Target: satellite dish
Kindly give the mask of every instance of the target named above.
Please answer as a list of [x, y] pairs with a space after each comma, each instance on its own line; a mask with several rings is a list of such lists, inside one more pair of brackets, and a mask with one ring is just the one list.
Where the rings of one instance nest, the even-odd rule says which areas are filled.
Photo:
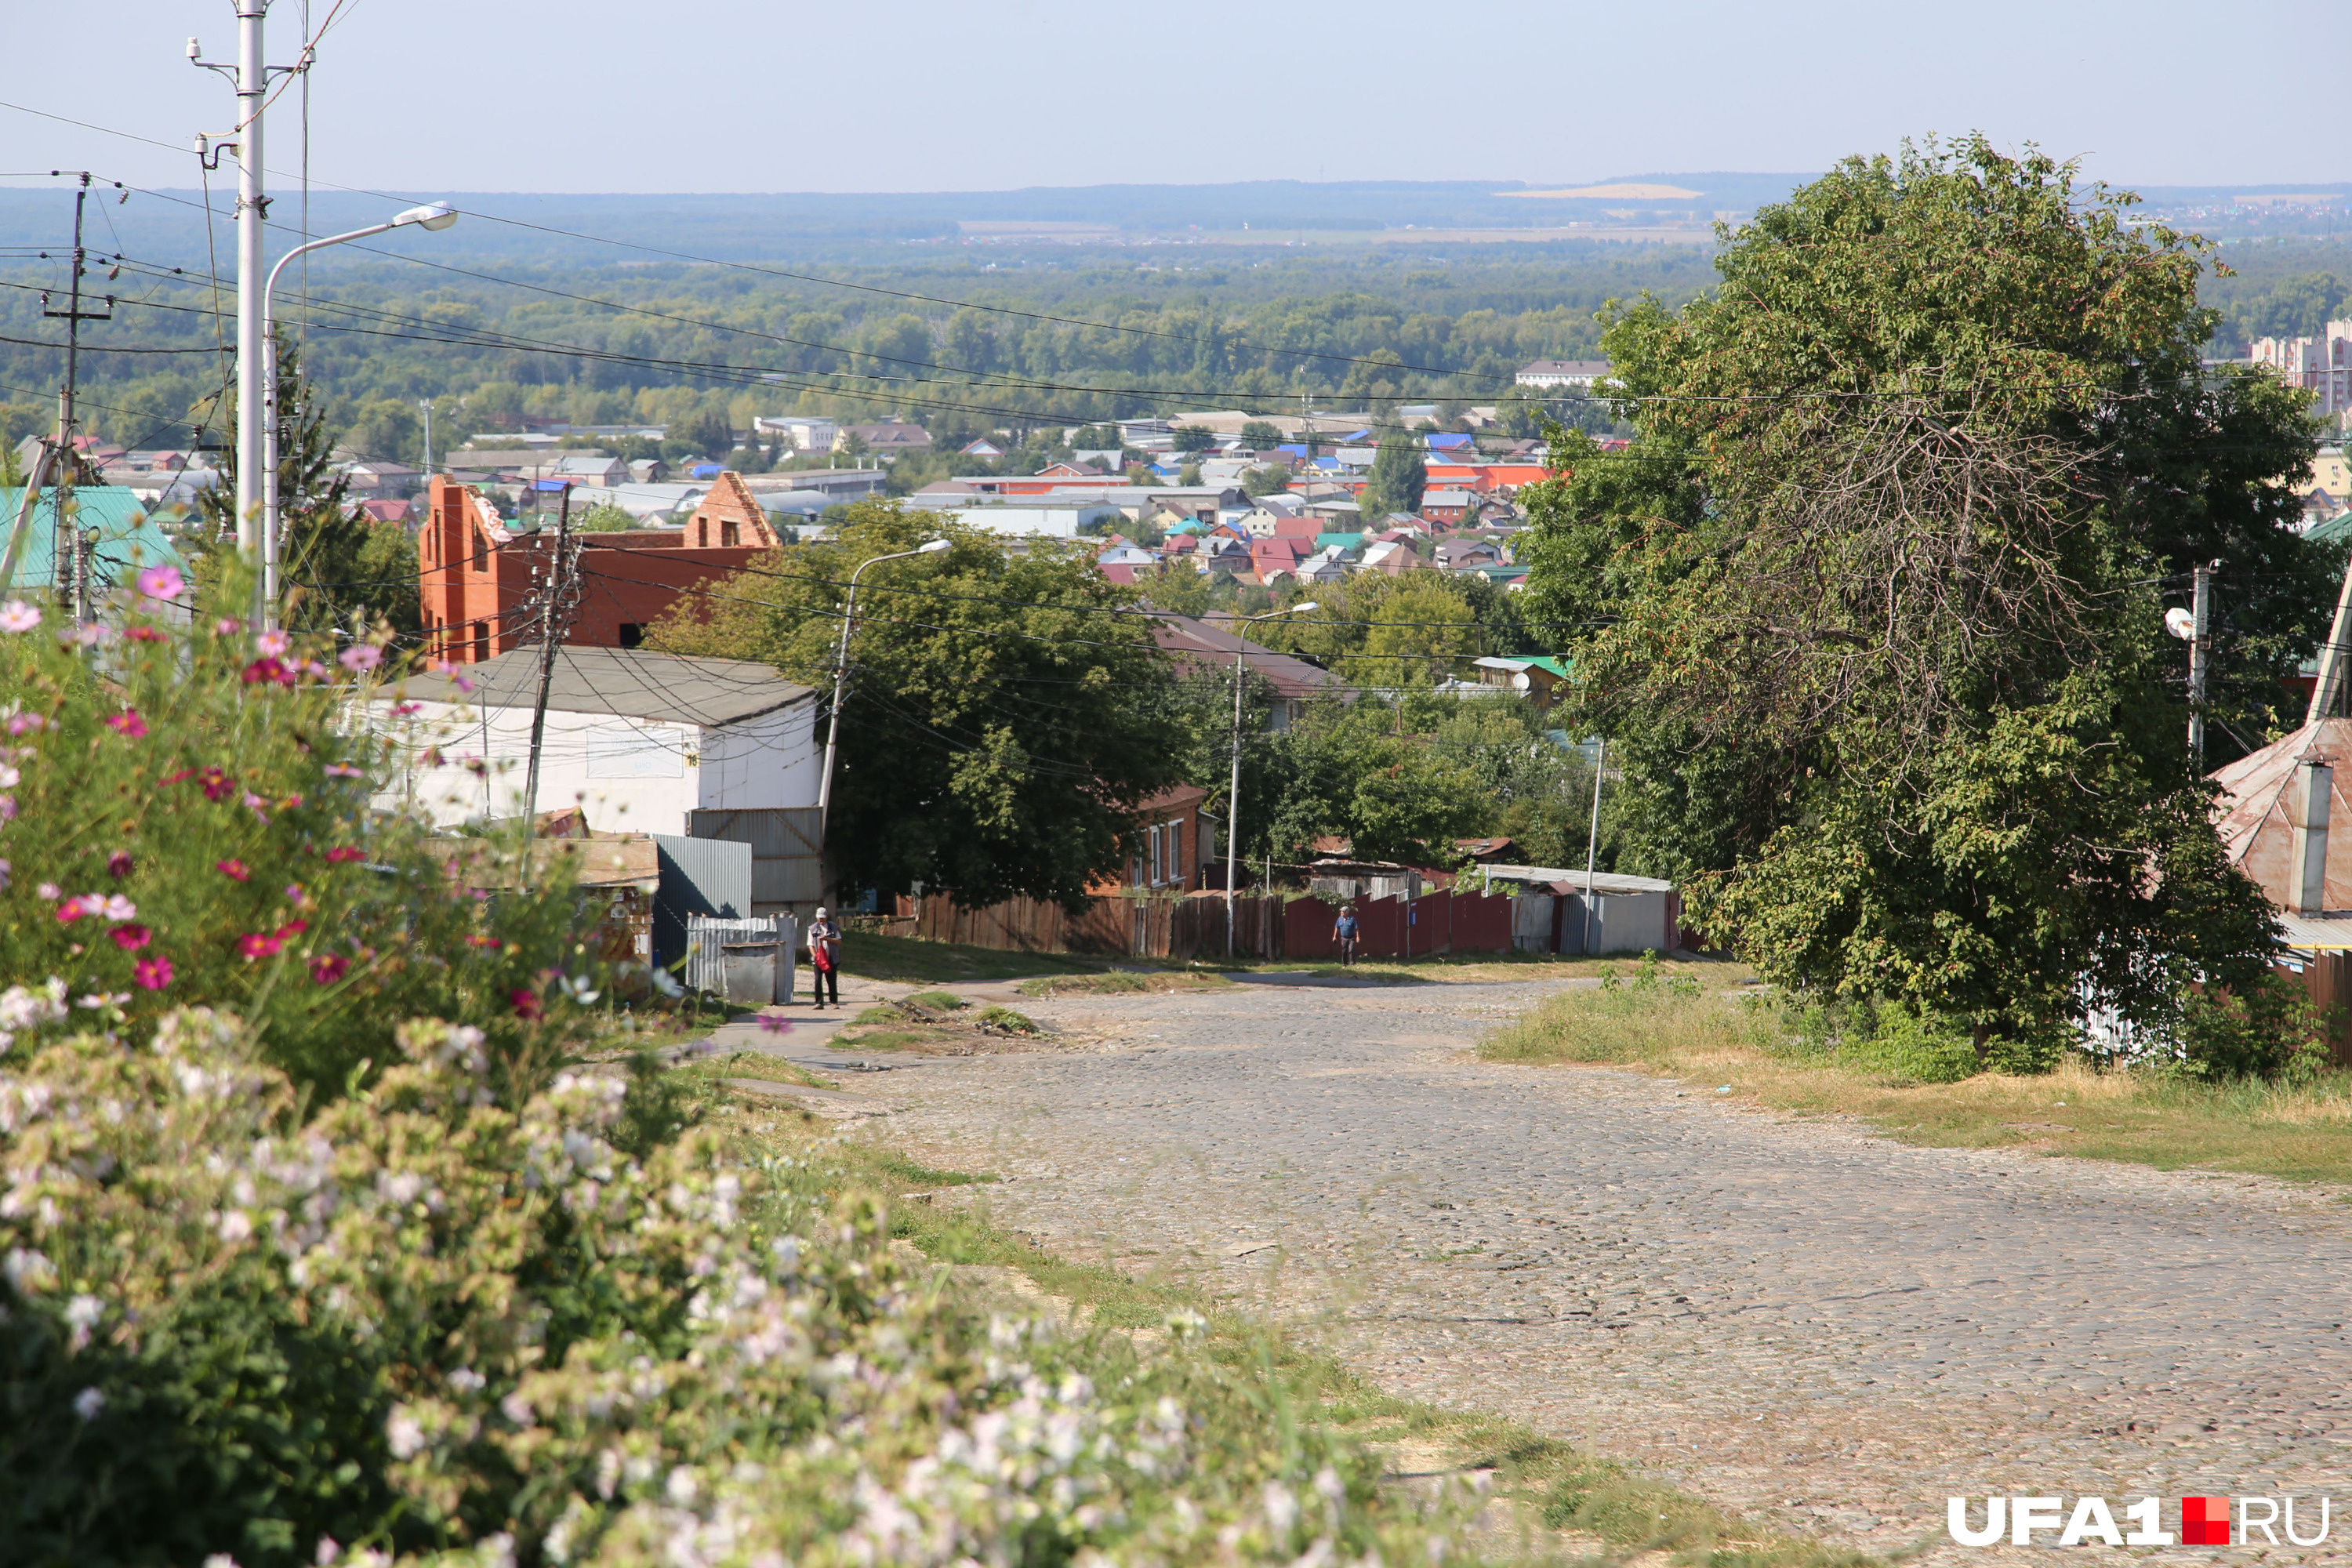
[[2183, 641], [2194, 641], [2196, 637], [2194, 615], [2188, 609], [2176, 607], [2167, 611], [2164, 619], [2165, 629], [2172, 636]]

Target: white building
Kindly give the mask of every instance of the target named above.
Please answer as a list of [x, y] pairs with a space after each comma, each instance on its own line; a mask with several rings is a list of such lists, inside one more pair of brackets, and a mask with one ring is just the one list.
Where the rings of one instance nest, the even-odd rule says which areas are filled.
[[2314, 413], [2333, 416], [2352, 409], [2352, 321], [2333, 321], [2326, 322], [2323, 338], [2264, 339], [2255, 341], [2249, 351], [2252, 362], [2270, 368], [2289, 383], [2315, 393]]
[[1007, 536], [1075, 539], [1099, 527], [1116, 527], [1129, 521], [1118, 507], [1107, 504], [1055, 504], [1049, 501], [1036, 505], [988, 505], [943, 510], [946, 515], [978, 531]]
[[[814, 726], [816, 693], [757, 663], [591, 647], [565, 647], [555, 658], [542, 740], [538, 809], [542, 812], [580, 805], [595, 830], [689, 836], [693, 812], [771, 812], [815, 806], [823, 753]], [[411, 809], [443, 826], [521, 816], [541, 650], [525, 647], [446, 676], [413, 678], [371, 700], [369, 723], [393, 748], [392, 782], [377, 799], [380, 807]]]
[[1538, 360], [1522, 367], [1516, 374], [1517, 385], [1590, 393], [1596, 382], [1608, 377], [1612, 364], [1607, 361], [1574, 361]]
[[799, 452], [804, 454], [831, 453], [841, 437], [841, 428], [837, 421], [817, 417], [790, 416], [754, 417], [755, 432], [781, 435]]

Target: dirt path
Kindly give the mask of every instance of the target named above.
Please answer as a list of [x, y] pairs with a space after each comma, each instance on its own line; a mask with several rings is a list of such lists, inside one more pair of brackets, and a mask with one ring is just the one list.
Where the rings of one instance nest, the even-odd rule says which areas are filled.
[[[1592, 1450], [1632, 1460], [1724, 1503], [1876, 1551], [1943, 1537], [1944, 1500], [1954, 1493], [2160, 1495], [2339, 1492], [2351, 1436], [2352, 1216], [2329, 1196], [2263, 1183], [2019, 1155], [1902, 1148], [1843, 1125], [1789, 1121], [1717, 1102], [1707, 1089], [1614, 1071], [1491, 1066], [1463, 1055], [1482, 1028], [1545, 988], [1505, 984], [1356, 987], [1253, 984], [1228, 993], [1024, 1003], [1093, 1049], [941, 1060], [868, 1077], [898, 1110], [869, 1133], [1012, 1178], [986, 1192], [995, 1214], [1064, 1253], [1194, 1275], [1318, 1332], [1380, 1385], [1444, 1404], [1498, 1410]], [[2271, 1562], [2347, 1560], [2343, 1522], [2315, 1552], [2267, 1552]], [[1943, 1543], [1923, 1561], [1990, 1563], [2012, 1555]], [[2207, 1548], [2160, 1555], [2212, 1563]]]

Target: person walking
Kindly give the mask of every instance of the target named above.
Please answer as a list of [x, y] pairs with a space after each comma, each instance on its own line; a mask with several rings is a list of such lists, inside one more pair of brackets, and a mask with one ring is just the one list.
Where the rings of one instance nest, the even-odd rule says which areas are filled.
[[806, 931], [806, 942], [811, 963], [813, 999], [816, 1007], [822, 1011], [829, 991], [834, 1005], [840, 1006], [838, 974], [841, 942], [841, 929], [832, 920], [826, 908], [819, 906]]
[[1339, 949], [1343, 968], [1353, 966], [1360, 931], [1359, 922], [1351, 905], [1343, 905], [1339, 912], [1332, 935]]

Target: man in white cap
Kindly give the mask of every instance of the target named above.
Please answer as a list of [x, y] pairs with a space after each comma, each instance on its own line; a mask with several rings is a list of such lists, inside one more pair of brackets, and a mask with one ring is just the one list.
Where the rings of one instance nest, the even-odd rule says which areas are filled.
[[824, 1005], [828, 990], [835, 1006], [839, 1006], [838, 968], [841, 944], [841, 929], [832, 921], [827, 908], [818, 907], [806, 932], [806, 940], [811, 960], [813, 1000], [819, 1010]]

